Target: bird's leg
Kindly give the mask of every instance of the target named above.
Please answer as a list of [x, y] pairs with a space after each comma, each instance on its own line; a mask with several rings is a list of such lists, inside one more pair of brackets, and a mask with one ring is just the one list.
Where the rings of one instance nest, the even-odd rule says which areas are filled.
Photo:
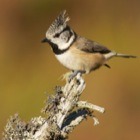
[[74, 73], [70, 74], [69, 79], [69, 83], [75, 76], [76, 78], [76, 75], [80, 72], [78, 71], [71, 71]]
[[85, 71], [75, 70], [77, 71], [72, 71], [73, 73], [69, 76], [69, 80], [67, 81], [71, 82], [72, 79], [77, 76], [78, 73], [82, 74], [81, 75], [85, 73]]

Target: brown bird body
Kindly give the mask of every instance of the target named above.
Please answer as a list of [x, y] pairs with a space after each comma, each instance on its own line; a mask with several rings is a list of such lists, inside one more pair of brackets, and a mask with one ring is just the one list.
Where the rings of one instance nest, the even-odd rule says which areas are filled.
[[70, 18], [66, 16], [66, 10], [59, 15], [51, 25], [47, 31], [46, 34], [46, 38], [41, 42], [48, 42], [51, 46], [54, 53], [56, 57], [62, 65], [75, 72], [71, 75], [71, 79], [72, 78], [80, 72], [81, 73], [88, 73], [99, 68], [103, 65], [106, 66], [110, 68], [110, 67], [106, 62], [113, 57], [136, 58], [134, 57], [136, 56], [117, 53], [114, 51], [112, 51], [106, 47], [96, 42], [85, 38], [78, 35], [67, 25], [67, 22], [69, 19]]

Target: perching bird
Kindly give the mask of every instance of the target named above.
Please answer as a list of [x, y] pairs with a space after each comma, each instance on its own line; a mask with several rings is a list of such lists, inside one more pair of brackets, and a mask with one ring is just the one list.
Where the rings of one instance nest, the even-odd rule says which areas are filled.
[[52, 48], [53, 51], [56, 57], [59, 61], [62, 64], [69, 69], [73, 71], [74, 72], [70, 75], [70, 79], [71, 79], [77, 75], [79, 73], [84, 74], [84, 73], [88, 74], [88, 73], [97, 69], [104, 65], [110, 68], [111, 67], [107, 64], [106, 63], [110, 58], [115, 57], [131, 58], [135, 58], [136, 56], [129, 55], [123, 54], [118, 53], [114, 51], [112, 51], [106, 47], [96, 42], [85, 38], [80, 36], [74, 32], [71, 28], [67, 23], [70, 19], [69, 18], [66, 14], [66, 11], [64, 11], [60, 13], [60, 14], [51, 25], [47, 31], [46, 34], [46, 38], [41, 42], [48, 42]]

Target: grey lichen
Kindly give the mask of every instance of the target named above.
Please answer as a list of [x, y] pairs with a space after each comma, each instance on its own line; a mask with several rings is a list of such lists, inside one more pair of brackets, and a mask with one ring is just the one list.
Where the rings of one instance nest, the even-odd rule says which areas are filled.
[[93, 115], [94, 111], [97, 111], [102, 113], [104, 112], [104, 108], [92, 104], [85, 101], [80, 101], [80, 98], [79, 100], [81, 94], [85, 88], [85, 83], [80, 74], [78, 74], [71, 82], [67, 82], [65, 86], [63, 87], [57, 86], [55, 90], [55, 94], [50, 96], [49, 96], [45, 106], [42, 110], [42, 112], [46, 114], [46, 118], [40, 117], [42, 116], [32, 118], [29, 122], [23, 122], [19, 117], [17, 114], [9, 119], [5, 127], [5, 130], [3, 134], [3, 140], [63, 140], [67, 139], [70, 132], [85, 119], [89, 116], [93, 118], [94, 120], [94, 125], [99, 124], [99, 122], [97, 118]]

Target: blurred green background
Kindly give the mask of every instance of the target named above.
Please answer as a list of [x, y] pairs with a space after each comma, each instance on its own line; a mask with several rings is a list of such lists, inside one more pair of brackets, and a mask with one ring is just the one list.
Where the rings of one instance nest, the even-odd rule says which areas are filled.
[[[0, 108], [1, 112], [0, 119], [0, 132], [2, 132], [9, 116], [18, 112], [21, 118], [26, 121], [29, 121], [31, 117], [41, 115], [40, 110], [44, 106], [44, 102], [47, 98], [46, 94], [52, 94], [53, 90], [56, 85], [63, 85], [65, 82], [60, 80], [61, 75], [69, 71], [61, 65], [59, 63], [55, 58], [48, 44], [41, 44], [41, 40], [45, 37], [45, 32], [55, 18], [62, 10], [66, 9], [71, 19], [69, 23], [74, 30], [79, 34], [86, 37], [99, 42], [118, 52], [140, 56], [140, 0], [79, 0], [29, 0], [0, 0]], [[104, 67], [84, 77], [87, 85], [85, 90], [81, 98], [88, 101], [106, 108], [106, 113], [104, 114], [94, 113], [99, 118], [100, 124], [94, 128], [92, 118], [85, 121], [72, 132], [70, 136], [70, 140], [76, 140], [77, 138], [81, 140], [89, 139], [108, 140], [140, 140], [140, 60], [139, 57], [136, 59], [128, 59], [114, 58], [109, 63], [113, 69], [108, 69]]]

